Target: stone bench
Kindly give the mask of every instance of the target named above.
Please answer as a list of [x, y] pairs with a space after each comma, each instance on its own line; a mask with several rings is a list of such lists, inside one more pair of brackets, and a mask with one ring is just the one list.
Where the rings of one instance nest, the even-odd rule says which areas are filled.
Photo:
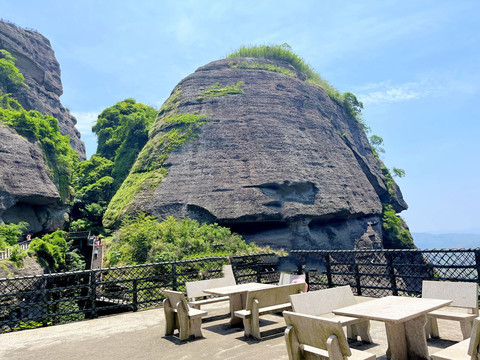
[[286, 311], [283, 313], [287, 328], [285, 331], [285, 338], [289, 360], [294, 360], [318, 358], [326, 359], [341, 360], [349, 359], [354, 360], [371, 360], [376, 359], [376, 356], [367, 352], [351, 349], [343, 331], [341, 322], [320, 317]]
[[173, 335], [175, 329], [178, 329], [179, 333], [179, 339], [183, 341], [188, 339], [192, 335], [195, 337], [203, 337], [201, 330], [201, 325], [202, 317], [206, 316], [207, 312], [202, 310], [191, 308], [188, 305], [184, 295], [182, 292], [163, 290], [166, 298], [163, 302], [165, 318], [165, 336]]
[[[439, 337], [439, 333], [437, 319], [442, 319], [459, 321], [464, 340], [468, 338], [472, 330], [472, 324], [474, 319], [479, 316], [478, 299], [478, 283], [462, 282], [438, 281], [428, 281], [426, 280], [422, 282], [422, 298], [426, 298], [452, 300], [450, 306], [428, 313], [428, 322], [426, 328], [426, 335], [434, 338]], [[455, 311], [460, 309], [464, 312]]]
[[349, 285], [337, 287], [309, 292], [290, 296], [292, 307], [294, 312], [310, 315], [319, 316], [331, 319], [335, 321], [340, 321], [341, 325], [347, 327], [347, 334], [349, 339], [356, 340], [358, 335], [364, 343], [372, 343], [372, 339], [369, 332], [370, 324], [369, 319], [360, 319], [352, 317], [337, 315], [333, 314], [333, 310], [356, 304], [354, 296]]
[[305, 287], [305, 283], [298, 283], [296, 284], [280, 285], [275, 287], [259, 290], [247, 291], [246, 306], [244, 310], [235, 311], [235, 316], [243, 319], [244, 327], [244, 333], [245, 337], [252, 337], [258, 340], [262, 339], [259, 326], [259, 317], [263, 315], [280, 312], [291, 309], [290, 296], [304, 291]]
[[[189, 305], [193, 308], [200, 309], [201, 305], [209, 304], [219, 302], [226, 301], [230, 300], [228, 296], [217, 297], [213, 297], [209, 294], [205, 293], [204, 290], [212, 288], [224, 287], [225, 286], [236, 285], [236, 282], [231, 265], [225, 265], [223, 268], [223, 272], [224, 276], [221, 278], [202, 280], [190, 282], [185, 283], [186, 287], [187, 297], [189, 301]], [[203, 299], [197, 300], [195, 299], [200, 297]]]
[[467, 360], [478, 359], [480, 355], [479, 351], [480, 335], [480, 318], [476, 318], [473, 322], [472, 330], [470, 339], [467, 339], [460, 342], [431, 355], [432, 360]]

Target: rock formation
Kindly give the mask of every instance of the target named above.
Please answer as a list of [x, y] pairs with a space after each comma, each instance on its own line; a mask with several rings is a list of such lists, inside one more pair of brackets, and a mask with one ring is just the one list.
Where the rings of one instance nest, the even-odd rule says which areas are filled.
[[[14, 130], [0, 123], [0, 222], [12, 222], [27, 221], [30, 226], [28, 231], [34, 233], [50, 231], [63, 227], [67, 213], [68, 208], [62, 201], [58, 190], [52, 179], [53, 170], [47, 165], [40, 143], [31, 142], [17, 134]], [[71, 145], [77, 152], [81, 159], [85, 158], [85, 145], [80, 139], [80, 133], [75, 129], [76, 120], [61, 104], [59, 98], [63, 91], [60, 76], [60, 68], [49, 41], [36, 31], [23, 29], [13, 24], [0, 21], [0, 49], [5, 49], [16, 58], [16, 66], [25, 77], [25, 83], [28, 87], [22, 88], [12, 93], [12, 97], [16, 99], [26, 110], [36, 110], [44, 114], [51, 115], [58, 119], [60, 132], [64, 135], [69, 135]]]
[[[234, 231], [259, 244], [290, 249], [350, 249], [357, 247], [377, 247], [378, 238], [382, 238], [382, 203], [390, 203], [397, 212], [407, 208], [399, 189], [395, 184], [389, 194], [379, 161], [375, 158], [361, 125], [345, 111], [344, 107], [330, 97], [319, 87], [311, 84], [288, 63], [253, 58], [236, 58], [215, 61], [200, 68], [180, 82], [162, 108], [149, 140], [124, 184], [110, 205], [105, 218], [107, 223], [119, 218], [125, 213], [147, 212], [162, 218], [168, 216], [187, 217], [228, 226]], [[195, 114], [204, 116], [195, 135], [182, 145], [173, 149], [165, 161], [165, 152], [176, 139], [170, 131], [180, 123], [175, 114]], [[167, 171], [163, 179], [152, 181], [159, 166]], [[290, 75], [264, 69], [287, 69]], [[126, 202], [129, 185], [131, 200]], [[375, 240], [368, 244], [366, 238]], [[248, 64], [242, 68], [237, 64]]]
[[16, 223], [23, 220], [29, 223], [29, 231], [34, 233], [54, 230], [62, 227], [65, 220], [66, 206], [62, 205], [58, 190], [48, 174], [48, 168], [39, 144], [33, 144], [17, 134], [13, 129], [0, 124], [0, 221]]
[[51, 115], [58, 119], [61, 134], [70, 136], [72, 146], [77, 152], [81, 159], [85, 159], [85, 145], [80, 139], [80, 133], [75, 127], [76, 119], [64, 108], [59, 99], [63, 92], [60, 67], [50, 43], [48, 39], [36, 31], [21, 28], [11, 23], [0, 21], [0, 49], [4, 49], [11, 53], [16, 59], [16, 65], [25, 78], [25, 84], [29, 86], [16, 91], [13, 96], [26, 110], [36, 110], [44, 114]]

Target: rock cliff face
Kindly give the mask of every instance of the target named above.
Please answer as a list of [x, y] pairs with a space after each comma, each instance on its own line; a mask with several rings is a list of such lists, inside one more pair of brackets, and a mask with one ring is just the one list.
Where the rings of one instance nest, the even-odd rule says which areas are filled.
[[80, 139], [80, 132], [75, 128], [76, 120], [62, 105], [59, 98], [63, 94], [60, 67], [49, 40], [36, 31], [23, 29], [11, 23], [0, 21], [0, 48], [9, 51], [16, 59], [16, 66], [24, 76], [28, 88], [21, 89], [14, 93], [13, 97], [20, 102], [23, 107], [28, 110], [36, 110], [44, 114], [51, 115], [58, 119], [61, 134], [70, 136], [72, 146], [77, 152], [81, 159], [85, 159], [85, 145]]
[[[346, 113], [343, 107], [333, 100], [320, 88], [305, 81], [304, 76], [287, 63], [258, 59], [238, 58], [215, 61], [202, 67], [179, 83], [161, 110], [149, 142], [139, 156], [130, 177], [150, 171], [144, 163], [155, 164], [164, 150], [172, 140], [167, 133], [175, 122], [171, 116], [175, 114], [194, 114], [207, 116], [196, 137], [172, 151], [162, 166], [167, 170], [167, 176], [159, 183], [145, 181], [140, 185], [132, 200], [122, 211], [129, 213], [146, 212], [162, 217], [170, 216], [194, 218], [227, 226], [258, 244], [291, 249], [350, 249], [356, 247], [381, 247], [382, 231], [381, 218], [382, 202], [389, 202], [398, 211], [408, 208], [395, 184], [396, 195], [389, 195], [382, 172], [360, 124]], [[292, 76], [259, 68], [283, 69], [289, 70]], [[236, 64], [251, 64], [250, 68], [239, 68]], [[236, 91], [221, 93], [229, 87], [238, 89]], [[166, 135], [170, 140], [163, 141]]]
[[61, 204], [59, 192], [49, 176], [48, 171], [41, 148], [38, 144], [32, 144], [8, 127], [0, 124], [0, 221], [13, 222], [25, 221], [29, 223], [29, 231], [33, 233], [52, 230], [62, 227], [66, 210], [65, 206]]
[[[14, 222], [25, 221], [30, 224], [28, 231], [34, 233], [52, 231], [63, 226], [68, 208], [61, 200], [58, 189], [52, 181], [51, 169], [47, 166], [43, 152], [39, 144], [30, 142], [20, 136], [12, 129], [0, 124], [0, 222]], [[12, 96], [27, 110], [36, 110], [44, 114], [51, 115], [58, 119], [60, 132], [64, 135], [69, 135], [72, 147], [77, 151], [81, 159], [85, 159], [85, 147], [75, 126], [76, 120], [61, 104], [59, 98], [63, 91], [60, 76], [60, 68], [53, 51], [48, 40], [36, 31], [22, 29], [10, 23], [0, 21], [0, 49], [4, 49], [11, 53], [16, 59], [16, 66], [24, 76], [27, 87], [14, 92]]]

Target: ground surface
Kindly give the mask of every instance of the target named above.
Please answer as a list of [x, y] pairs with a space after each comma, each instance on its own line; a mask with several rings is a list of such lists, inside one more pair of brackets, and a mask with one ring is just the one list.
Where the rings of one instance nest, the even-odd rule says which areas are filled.
[[[261, 321], [262, 341], [246, 340], [241, 329], [228, 329], [227, 303], [217, 303], [203, 307], [212, 317], [202, 324], [203, 338], [181, 343], [175, 336], [164, 337], [164, 320], [163, 309], [157, 309], [106, 317], [74, 323], [0, 335], [0, 360], [83, 360], [87, 359], [104, 360], [160, 359], [164, 360], [209, 359], [247, 359], [251, 360], [288, 359], [282, 330], [286, 327], [282, 317], [274, 315], [262, 317]], [[374, 344], [350, 343], [352, 348], [368, 351], [376, 355], [378, 359], [385, 359], [386, 345], [385, 327], [382, 322], [371, 321], [371, 332]], [[441, 339], [428, 342], [429, 352], [433, 353], [462, 339], [459, 324], [454, 322], [439, 321]], [[361, 302], [366, 298], [356, 298]]]

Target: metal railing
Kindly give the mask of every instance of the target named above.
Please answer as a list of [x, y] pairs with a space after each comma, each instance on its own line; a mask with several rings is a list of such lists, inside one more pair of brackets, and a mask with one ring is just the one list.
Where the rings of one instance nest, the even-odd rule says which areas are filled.
[[136, 311], [160, 306], [164, 298], [164, 289], [170, 289], [185, 292], [185, 282], [221, 277], [222, 266], [231, 262], [237, 283], [255, 282], [278, 283], [280, 271], [305, 273], [310, 290], [314, 290], [342, 285], [350, 285], [355, 294], [379, 297], [389, 295], [417, 295], [421, 293], [421, 281], [428, 279], [480, 282], [480, 248], [456, 250], [383, 250], [291, 251], [290, 256], [280, 257], [274, 254], [262, 254], [228, 257], [214, 257], [182, 261], [99, 269], [44, 275], [0, 279], [0, 333], [41, 326], [47, 326], [86, 319], [123, 311]]

